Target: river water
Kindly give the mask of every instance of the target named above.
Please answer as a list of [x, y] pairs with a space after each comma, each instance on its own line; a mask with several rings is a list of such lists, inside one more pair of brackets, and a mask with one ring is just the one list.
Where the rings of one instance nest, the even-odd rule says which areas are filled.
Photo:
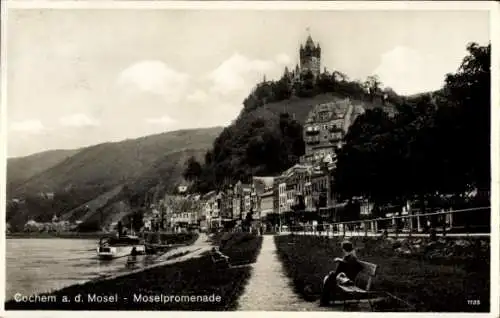
[[144, 260], [133, 267], [127, 266], [127, 257], [108, 261], [100, 260], [96, 256], [97, 239], [73, 239], [45, 238], [41, 239], [31, 238], [26, 239], [18, 238], [6, 239], [6, 300], [12, 299], [17, 292], [26, 295], [36, 294], [62, 288], [67, 286], [118, 273], [130, 271], [138, 267], [151, 264], [149, 259]]

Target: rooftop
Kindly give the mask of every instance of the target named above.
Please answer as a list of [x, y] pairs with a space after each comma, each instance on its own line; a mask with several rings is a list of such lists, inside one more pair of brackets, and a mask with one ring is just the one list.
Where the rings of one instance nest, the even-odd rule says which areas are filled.
[[306, 120], [306, 123], [329, 122], [335, 120], [340, 120], [344, 118], [350, 107], [355, 107], [350, 100], [347, 98], [342, 100], [319, 104], [313, 107], [313, 108], [309, 113]]
[[257, 193], [262, 193], [268, 189], [273, 187], [274, 181], [274, 177], [253, 177], [253, 182], [255, 186]]

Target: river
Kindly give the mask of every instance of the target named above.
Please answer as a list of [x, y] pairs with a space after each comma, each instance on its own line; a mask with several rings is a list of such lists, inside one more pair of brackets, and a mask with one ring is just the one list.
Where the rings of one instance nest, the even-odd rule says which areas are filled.
[[71, 239], [49, 238], [38, 239], [34, 238], [15, 238], [6, 240], [6, 300], [12, 299], [16, 293], [28, 295], [41, 293], [117, 273], [130, 271], [144, 265], [151, 264], [149, 260], [132, 268], [126, 266], [127, 257], [108, 261], [99, 260], [96, 255], [97, 239]]

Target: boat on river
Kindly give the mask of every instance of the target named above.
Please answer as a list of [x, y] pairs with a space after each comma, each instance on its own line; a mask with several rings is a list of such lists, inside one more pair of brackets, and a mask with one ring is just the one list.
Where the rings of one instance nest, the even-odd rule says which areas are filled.
[[97, 250], [98, 257], [101, 259], [111, 259], [123, 257], [131, 255], [134, 248], [135, 248], [135, 254], [140, 255], [145, 254], [146, 248], [144, 241], [140, 238], [136, 236], [128, 235], [115, 237], [111, 236], [101, 238], [98, 245]]

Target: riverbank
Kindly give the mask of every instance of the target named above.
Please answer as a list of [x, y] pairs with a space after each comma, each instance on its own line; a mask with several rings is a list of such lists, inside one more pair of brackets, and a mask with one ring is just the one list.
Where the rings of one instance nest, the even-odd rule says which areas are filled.
[[[100, 239], [101, 237], [115, 234], [116, 233], [102, 232], [54, 232], [50, 233], [44, 232], [19, 232], [15, 233], [7, 233], [5, 238], [10, 239], [20, 238], [24, 239], [29, 238], [41, 239], [45, 238], [50, 239], [54, 238], [69, 239]], [[148, 243], [169, 244], [191, 244], [197, 239], [198, 235], [197, 233], [151, 233], [144, 233]]]
[[49, 233], [45, 232], [41, 233], [37, 232], [18, 232], [16, 233], [7, 233], [6, 236], [7, 239], [24, 238], [22, 239], [29, 238], [34, 238], [38, 239], [49, 238], [53, 238], [76, 239], [98, 239], [105, 235], [109, 235], [109, 233], [101, 232], [87, 232], [89, 233], [81, 232], [69, 232]]
[[[349, 239], [355, 244], [357, 255], [360, 259], [377, 264], [378, 272], [373, 284], [373, 289], [388, 292], [412, 304], [418, 312], [488, 312], [490, 304], [490, 263], [489, 259], [490, 247], [489, 239], [470, 239], [466, 240], [442, 239], [432, 244], [428, 239], [384, 239], [358, 237]], [[332, 238], [290, 235], [275, 236], [279, 257], [283, 263], [288, 276], [292, 279], [295, 290], [306, 300], [317, 300], [321, 291], [321, 283], [324, 276], [335, 267], [334, 258], [343, 256], [340, 247], [341, 238]], [[393, 302], [377, 304], [376, 311], [398, 311], [397, 304]]]
[[[180, 262], [157, 267], [112, 279], [88, 282], [84, 284], [70, 286], [53, 292], [40, 295], [53, 301], [17, 302], [13, 300], [5, 303], [5, 309], [10, 310], [218, 310], [232, 310], [236, 308], [238, 299], [250, 275], [251, 267], [246, 266], [223, 270], [216, 269], [209, 255], [205, 253], [198, 258], [193, 258]], [[226, 254], [235, 258], [239, 263], [250, 263], [254, 262], [261, 248], [262, 238], [254, 235], [243, 233], [233, 233], [228, 240], [228, 247], [222, 250]], [[81, 295], [81, 302], [75, 302], [77, 295]], [[64, 295], [72, 302], [64, 302]]]

